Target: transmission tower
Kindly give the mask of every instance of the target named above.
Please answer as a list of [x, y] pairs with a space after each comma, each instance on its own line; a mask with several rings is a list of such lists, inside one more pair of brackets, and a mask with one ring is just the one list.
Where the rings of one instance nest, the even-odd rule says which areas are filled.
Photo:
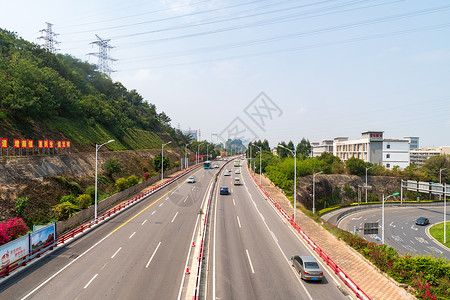
[[42, 46], [48, 51], [55, 54], [58, 49], [56, 49], [55, 45], [60, 43], [55, 40], [55, 37], [59, 34], [54, 33], [52, 29], [53, 24], [46, 22], [47, 26], [47, 29], [43, 29], [39, 31], [46, 34], [37, 38], [40, 39], [44, 39], [44, 43]]
[[110, 39], [103, 39], [96, 35], [97, 39], [98, 40], [90, 43], [90, 44], [94, 45], [94, 44], [99, 46], [99, 52], [97, 53], [89, 53], [88, 55], [98, 56], [98, 71], [107, 74], [109, 77], [111, 74], [111, 72], [115, 72], [109, 66], [108, 61], [115, 61], [117, 60], [113, 58], [108, 55], [108, 51], [114, 47], [108, 44], [110, 41]]

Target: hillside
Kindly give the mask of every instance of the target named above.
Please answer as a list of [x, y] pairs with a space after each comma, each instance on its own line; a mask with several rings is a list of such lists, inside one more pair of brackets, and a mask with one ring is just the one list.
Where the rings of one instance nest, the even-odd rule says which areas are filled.
[[164, 112], [158, 113], [155, 105], [148, 102], [135, 90], [128, 90], [119, 82], [114, 82], [104, 74], [96, 72], [96, 66], [67, 55], [55, 54], [50, 53], [39, 46], [19, 38], [16, 34], [0, 29], [0, 138], [69, 140], [72, 152], [92, 151], [93, 144], [113, 139], [117, 141], [106, 146], [111, 150], [152, 149], [160, 148], [162, 141], [175, 141], [174, 145], [186, 143], [186, 137], [170, 126], [170, 119]]

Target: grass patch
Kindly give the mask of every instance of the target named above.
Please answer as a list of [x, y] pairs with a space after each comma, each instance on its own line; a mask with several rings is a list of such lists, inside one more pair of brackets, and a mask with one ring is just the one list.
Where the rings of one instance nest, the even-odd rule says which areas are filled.
[[440, 223], [432, 226], [429, 230], [430, 233], [432, 237], [433, 237], [438, 241], [446, 246], [450, 248], [450, 222], [446, 222], [446, 243], [444, 244], [444, 223]]

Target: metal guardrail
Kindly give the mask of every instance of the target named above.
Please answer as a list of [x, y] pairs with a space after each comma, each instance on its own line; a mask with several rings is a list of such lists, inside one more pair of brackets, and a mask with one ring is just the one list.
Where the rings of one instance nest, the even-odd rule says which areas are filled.
[[194, 287], [193, 300], [198, 300], [200, 291], [199, 289], [201, 282], [202, 278], [201, 274], [202, 274], [203, 263], [204, 253], [204, 247], [206, 235], [207, 225], [209, 221], [209, 213], [214, 192], [218, 178], [220, 173], [224, 168], [231, 160], [230, 160], [223, 164], [219, 170], [215, 175], [214, 181], [209, 196], [207, 206], [205, 213], [205, 217], [200, 247], [200, 250], [198, 258], [198, 265], [195, 284]]
[[11, 275], [9, 274], [20, 267], [26, 266], [31, 261], [39, 257], [43, 254], [54, 249], [55, 247], [64, 243], [96, 225], [106, 220], [124, 209], [129, 207], [150, 195], [170, 184], [182, 176], [183, 176], [202, 164], [198, 164], [187, 169], [176, 177], [170, 178], [163, 183], [151, 188], [151, 189], [136, 196], [117, 205], [100, 215], [95, 219], [87, 222], [62, 235], [55, 240], [44, 245], [27, 255], [11, 264], [9, 264], [0, 268], [0, 278]]
[[345, 273], [316, 243], [300, 228], [300, 227], [283, 209], [267, 192], [262, 186], [258, 184], [257, 180], [250, 171], [251, 176], [255, 183], [264, 194], [285, 218], [293, 227], [306, 241], [313, 249], [327, 264], [335, 273], [355, 294], [359, 299], [368, 300], [372, 299]]

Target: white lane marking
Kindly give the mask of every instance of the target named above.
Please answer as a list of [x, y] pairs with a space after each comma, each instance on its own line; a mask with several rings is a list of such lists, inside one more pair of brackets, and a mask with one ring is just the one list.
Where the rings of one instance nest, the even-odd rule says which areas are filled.
[[239, 228], [241, 228], [241, 224], [238, 216], [235, 217], [237, 217], [237, 221], [239, 226]]
[[160, 241], [159, 243], [155, 249], [145, 268], [149, 268], [148, 267], [157, 251], [161, 243]]
[[178, 214], [178, 211], [173, 218], [171, 222], [172, 223], [173, 223]]
[[196, 189], [195, 188], [195, 187], [196, 186], [192, 187], [192, 190]]
[[186, 197], [183, 202], [187, 202], [185, 201], [187, 200], [189, 196], [186, 196]]
[[122, 248], [123, 247], [119, 247], [119, 248], [111, 257], [112, 260], [118, 253]]
[[147, 218], [146, 221], [145, 219], [141, 225], [143, 225], [147, 222]]
[[163, 204], [163, 201], [159, 206], [160, 208]]
[[114, 231], [107, 235], [88, 249], [79, 256], [70, 262], [54, 274], [47, 279], [26, 295], [22, 298], [22, 300], [26, 299], [51, 280], [62, 272], [72, 264], [74, 263], [99, 244], [111, 235]]
[[396, 225], [392, 224], [395, 222], [392, 221], [389, 225], [390, 227], [394, 227], [395, 229]]
[[134, 232], [130, 235], [129, 239], [130, 239], [134, 236], [136, 232]]
[[233, 204], [235, 207], [235, 199], [233, 197]]
[[411, 240], [409, 241], [413, 244], [415, 243]]
[[246, 251], [249, 263], [253, 274], [255, 273], [252, 263], [248, 250], [246, 248]]
[[168, 196], [165, 200], [167, 200], [165, 201], [169, 200], [169, 198]]
[[86, 289], [90, 284], [98, 275], [99, 274], [95, 274], [91, 280], [84, 286], [84, 289]]
[[415, 228], [413, 224], [411, 227], [411, 229], [412, 229], [417, 231], [418, 229], [419, 228]]
[[363, 217], [361, 216], [357, 218], [354, 218], [354, 217], [350, 220], [359, 220]]
[[156, 211], [153, 211], [152, 214], [153, 215]]

